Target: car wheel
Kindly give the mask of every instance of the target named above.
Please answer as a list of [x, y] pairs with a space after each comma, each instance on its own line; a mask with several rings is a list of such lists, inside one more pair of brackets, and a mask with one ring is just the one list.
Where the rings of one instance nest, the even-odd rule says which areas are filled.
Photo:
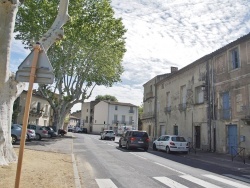
[[148, 151], [148, 148], [144, 148], [144, 151]]
[[110, 139], [113, 141], [115, 141], [115, 138]]
[[170, 154], [171, 152], [169, 146], [166, 146], [166, 150], [167, 154]]
[[15, 135], [11, 135], [12, 139], [12, 144], [15, 144], [17, 141], [17, 137]]
[[36, 134], [36, 140], [41, 140], [41, 135], [37, 133]]
[[126, 147], [126, 149], [129, 150], [130, 148], [129, 144], [127, 142]]
[[27, 135], [26, 141], [27, 139], [27, 141], [31, 141], [31, 140], [28, 134]]
[[119, 148], [122, 148], [121, 142], [119, 140]]
[[52, 138], [52, 134], [49, 134], [49, 137]]
[[157, 151], [156, 144], [153, 144], [153, 150], [156, 151]]

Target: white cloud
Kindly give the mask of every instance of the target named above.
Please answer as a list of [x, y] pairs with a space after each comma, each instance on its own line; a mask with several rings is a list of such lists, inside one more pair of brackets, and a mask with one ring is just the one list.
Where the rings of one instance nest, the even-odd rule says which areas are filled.
[[[99, 87], [95, 89], [91, 99], [94, 99], [96, 95], [103, 95], [108, 94], [116, 96], [119, 101], [124, 102], [129, 102], [136, 105], [141, 105], [143, 98], [143, 84], [158, 74], [168, 73], [171, 66], [176, 66], [180, 69], [203, 56], [229, 43], [250, 32], [250, 5], [249, 0], [237, 0], [233, 1], [225, 0], [112, 0], [112, 5], [115, 11], [116, 17], [122, 17], [125, 26], [127, 30], [126, 37], [126, 46], [127, 50], [122, 63], [126, 71], [122, 75], [122, 82], [114, 85], [112, 88]], [[16, 53], [16, 59], [12, 58], [12, 66], [22, 59], [27, 52], [22, 50], [22, 45], [19, 43], [14, 43], [12, 49], [13, 53]], [[81, 108], [77, 107], [73, 111]]]

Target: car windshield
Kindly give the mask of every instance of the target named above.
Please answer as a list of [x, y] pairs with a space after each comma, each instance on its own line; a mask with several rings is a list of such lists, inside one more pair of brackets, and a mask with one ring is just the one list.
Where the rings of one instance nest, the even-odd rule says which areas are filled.
[[172, 139], [172, 141], [181, 142], [186, 142], [185, 138], [183, 137], [172, 137], [171, 141]]
[[148, 134], [145, 132], [133, 132], [132, 136], [137, 137], [148, 137]]

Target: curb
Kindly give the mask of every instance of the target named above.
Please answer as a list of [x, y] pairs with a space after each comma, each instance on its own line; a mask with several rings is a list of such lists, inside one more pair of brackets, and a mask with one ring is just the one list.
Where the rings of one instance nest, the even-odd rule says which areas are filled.
[[[76, 163], [75, 157], [73, 151], [73, 141], [72, 139], [71, 150], [72, 160], [73, 168], [75, 183], [75, 187], [77, 188], [81, 188], [80, 178], [79, 175]], [[72, 138], [75, 138], [73, 137], [75, 136], [71, 135]]]
[[75, 180], [75, 187], [77, 188], [81, 188], [80, 180], [77, 167], [76, 164], [75, 158], [73, 152], [72, 154], [72, 158], [73, 168]]

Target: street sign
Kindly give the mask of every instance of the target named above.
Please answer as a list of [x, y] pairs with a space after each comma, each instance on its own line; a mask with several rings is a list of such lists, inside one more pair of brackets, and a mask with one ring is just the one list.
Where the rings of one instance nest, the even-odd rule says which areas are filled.
[[[55, 81], [54, 80], [53, 68], [45, 52], [42, 47], [42, 49], [38, 56], [38, 60], [36, 70], [35, 78], [34, 83], [47, 84], [51, 84]], [[32, 51], [20, 65], [19, 64], [18, 70], [16, 73], [16, 80], [22, 82], [29, 82], [31, 70], [31, 67], [34, 55], [34, 50], [32, 50]]]

